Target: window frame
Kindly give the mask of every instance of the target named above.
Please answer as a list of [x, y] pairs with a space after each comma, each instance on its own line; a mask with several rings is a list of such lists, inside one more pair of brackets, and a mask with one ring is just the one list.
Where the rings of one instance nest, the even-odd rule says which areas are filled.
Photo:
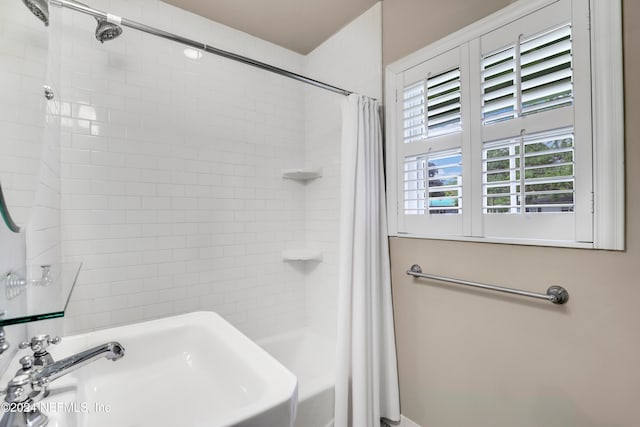
[[[592, 177], [593, 183], [591, 200], [593, 215], [589, 215], [588, 224], [584, 224], [585, 219], [577, 216], [575, 220], [581, 227], [590, 229], [588, 241], [580, 241], [581, 235], [576, 235], [575, 241], [536, 238], [484, 237], [482, 207], [482, 179], [478, 179], [477, 169], [482, 156], [482, 144], [471, 146], [470, 134], [482, 131], [481, 102], [469, 102], [466, 114], [474, 120], [463, 120], [463, 149], [467, 154], [463, 161], [463, 207], [474, 210], [471, 215], [463, 215], [462, 235], [406, 233], [402, 229], [400, 210], [404, 209], [401, 174], [398, 161], [403, 152], [400, 134], [402, 127], [402, 73], [454, 49], [468, 49], [472, 57], [481, 57], [479, 38], [516, 20], [563, 0], [521, 0], [401, 59], [386, 67], [385, 82], [387, 129], [386, 147], [387, 165], [387, 200], [389, 235], [394, 236], [533, 245], [624, 250], [624, 153], [621, 0], [591, 0], [580, 14], [573, 13], [571, 24], [589, 28], [591, 62], [587, 66], [591, 74], [591, 102], [586, 105], [583, 101], [576, 108], [586, 108], [592, 117], [591, 136]], [[468, 78], [470, 94], [480, 93], [480, 81], [477, 77], [478, 69]], [[474, 171], [470, 170], [472, 163], [476, 163]]]

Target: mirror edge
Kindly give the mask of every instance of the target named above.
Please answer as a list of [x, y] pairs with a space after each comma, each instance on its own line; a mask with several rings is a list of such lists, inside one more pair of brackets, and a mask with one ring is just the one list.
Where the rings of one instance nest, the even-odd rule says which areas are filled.
[[0, 184], [0, 212], [5, 223], [10, 230], [15, 233], [20, 233], [20, 228], [16, 225], [11, 216], [7, 206], [3, 192], [1, 182]]

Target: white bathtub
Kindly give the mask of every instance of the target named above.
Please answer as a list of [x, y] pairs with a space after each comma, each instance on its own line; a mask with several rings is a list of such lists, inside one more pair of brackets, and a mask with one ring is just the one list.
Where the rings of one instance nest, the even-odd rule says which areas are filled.
[[324, 427], [332, 425], [334, 401], [335, 355], [335, 342], [332, 341], [306, 329], [301, 329], [269, 337], [257, 342], [261, 346], [294, 374], [298, 379], [299, 392], [296, 422], [294, 427]]

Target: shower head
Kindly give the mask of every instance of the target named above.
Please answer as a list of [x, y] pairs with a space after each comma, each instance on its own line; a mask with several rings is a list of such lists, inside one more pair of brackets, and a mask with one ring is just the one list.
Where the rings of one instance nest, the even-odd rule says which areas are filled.
[[47, 0], [23, 0], [23, 2], [31, 12], [47, 26], [49, 25], [49, 13], [48, 4]]
[[113, 23], [101, 18], [96, 18], [97, 24], [95, 35], [96, 39], [102, 43], [106, 41], [112, 40], [116, 38], [122, 34], [123, 30], [119, 25]]

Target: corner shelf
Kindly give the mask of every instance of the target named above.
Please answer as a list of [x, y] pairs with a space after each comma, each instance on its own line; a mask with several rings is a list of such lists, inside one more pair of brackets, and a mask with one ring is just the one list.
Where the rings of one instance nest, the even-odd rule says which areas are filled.
[[283, 170], [282, 175], [283, 179], [288, 179], [306, 182], [307, 181], [315, 179], [322, 177], [322, 169], [286, 169], [288, 170]]
[[323, 258], [323, 253], [319, 250], [304, 248], [298, 248], [296, 249], [287, 249], [282, 251], [282, 256], [284, 261], [312, 261], [321, 262]]

